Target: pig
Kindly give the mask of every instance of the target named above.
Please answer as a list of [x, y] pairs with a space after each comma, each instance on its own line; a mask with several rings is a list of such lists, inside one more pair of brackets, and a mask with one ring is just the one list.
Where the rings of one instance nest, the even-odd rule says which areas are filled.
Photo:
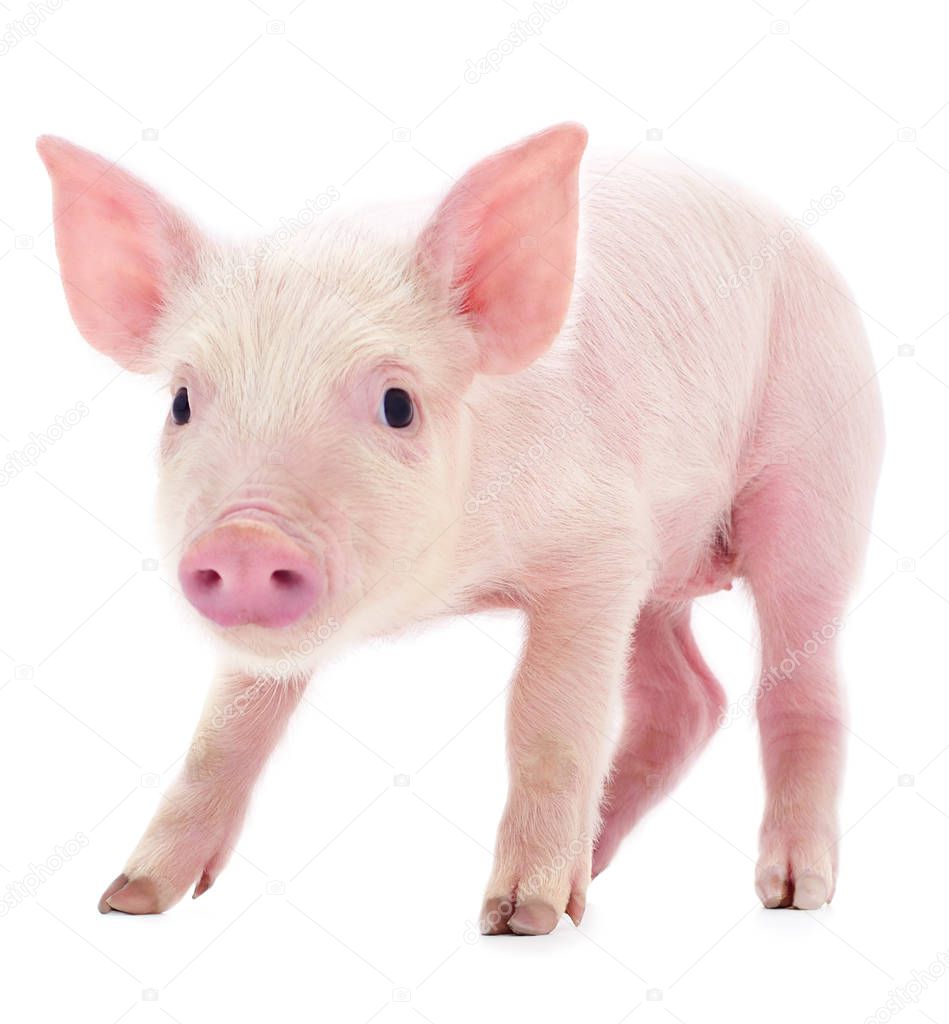
[[[108, 160], [53, 136], [37, 142], [52, 183], [57, 251], [69, 310], [85, 340], [127, 370], [157, 376], [168, 385], [169, 411], [160, 443], [159, 518], [183, 593], [215, 638], [220, 666], [184, 769], [98, 908], [155, 914], [212, 885], [237, 841], [254, 785], [313, 674], [342, 648], [442, 616], [502, 607], [522, 610], [527, 632], [507, 711], [509, 787], [480, 918], [484, 933], [551, 933], [565, 913], [579, 925], [590, 880], [608, 865], [628, 831], [680, 778], [724, 717], [725, 697], [692, 637], [689, 612], [695, 599], [744, 580], [759, 619], [762, 675], [755, 700], [767, 790], [755, 884], [763, 906], [817, 909], [835, 893], [843, 725], [838, 633], [863, 559], [883, 443], [880, 401], [861, 318], [841, 278], [801, 227], [738, 185], [665, 157], [585, 155], [587, 131], [564, 122], [481, 160], [417, 217], [331, 211], [278, 245], [262, 247], [214, 240], [152, 189]], [[774, 674], [791, 651], [794, 670]]]

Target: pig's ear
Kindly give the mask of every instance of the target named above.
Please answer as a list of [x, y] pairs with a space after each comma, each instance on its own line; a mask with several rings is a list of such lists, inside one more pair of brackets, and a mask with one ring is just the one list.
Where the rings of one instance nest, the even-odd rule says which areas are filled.
[[156, 367], [156, 357], [150, 347], [151, 335], [172, 278], [193, 263], [199, 240], [197, 229], [144, 183], [97, 155], [56, 137], [42, 136], [36, 145], [52, 181], [56, 245], [67, 301], [77, 327], [91, 345], [131, 371], [148, 372]]
[[587, 131], [578, 124], [559, 124], [479, 162], [451, 190], [419, 238], [420, 263], [436, 277], [438, 287], [447, 290], [457, 311], [469, 320], [478, 343], [480, 371], [488, 373], [510, 373], [527, 366], [550, 346], [563, 324], [572, 291], [578, 227], [578, 166], [587, 141]]

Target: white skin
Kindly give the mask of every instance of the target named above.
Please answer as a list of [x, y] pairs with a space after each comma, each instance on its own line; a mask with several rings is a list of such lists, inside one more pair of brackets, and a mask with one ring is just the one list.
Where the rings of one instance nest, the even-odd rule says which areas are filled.
[[[181, 775], [99, 909], [157, 913], [213, 882], [236, 841], [256, 779], [313, 672], [340, 647], [441, 615], [501, 605], [524, 609], [529, 634], [508, 707], [510, 787], [481, 918], [485, 932], [549, 933], [565, 911], [578, 923], [592, 871], [602, 870], [635, 820], [671, 785], [714, 728], [724, 700], [688, 632], [690, 599], [745, 576], [755, 597], [768, 666], [841, 615], [863, 555], [860, 529], [872, 501], [882, 439], [877, 395], [861, 326], [834, 271], [810, 244], [798, 238], [729, 288], [721, 287], [782, 228], [778, 213], [728, 186], [648, 163], [593, 162], [578, 186], [585, 131], [562, 124], [490, 157], [467, 173], [417, 232], [353, 218], [335, 220], [267, 255], [212, 242], [148, 187], [100, 158], [59, 139], [40, 140], [53, 185], [58, 249], [71, 311], [86, 340], [130, 370], [163, 375], [172, 397], [187, 389], [189, 420], [167, 422], [161, 448], [162, 529], [181, 557], [182, 584], [200, 611], [215, 616], [188, 587], [191, 569], [220, 554], [248, 573], [271, 556], [289, 557], [313, 590], [293, 621], [262, 620], [255, 593], [238, 594], [227, 625], [207, 622], [221, 646], [221, 670]], [[756, 885], [765, 905], [816, 907], [833, 895], [841, 727], [833, 635], [796, 668], [793, 687], [771, 687], [759, 700], [768, 797]], [[392, 387], [409, 394], [414, 414], [409, 425], [393, 427], [382, 399]], [[614, 742], [616, 715], [626, 707], [625, 726]]]

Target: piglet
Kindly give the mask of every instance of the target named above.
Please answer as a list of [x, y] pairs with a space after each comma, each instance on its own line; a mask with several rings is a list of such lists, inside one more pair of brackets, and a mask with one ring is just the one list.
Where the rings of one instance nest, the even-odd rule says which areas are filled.
[[[756, 698], [767, 792], [755, 886], [765, 907], [818, 908], [834, 894], [843, 729], [837, 655], [839, 629], [862, 559], [882, 448], [881, 412], [867, 341], [847, 289], [816, 245], [767, 204], [680, 162], [593, 155], [581, 165], [588, 133], [569, 122], [542, 131], [475, 164], [421, 219], [328, 213], [280, 243], [245, 246], [215, 242], [156, 192], [111, 162], [60, 139], [44, 136], [37, 145], [52, 180], [57, 248], [69, 310], [86, 341], [126, 369], [167, 381], [170, 406], [160, 445], [159, 517], [185, 596], [218, 640], [221, 668], [181, 775], [99, 907], [103, 912], [156, 913], [212, 885], [237, 840], [254, 784], [315, 670], [342, 647], [442, 615], [504, 606], [524, 611], [527, 634], [508, 709], [509, 788], [480, 919], [485, 933], [548, 934], [565, 912], [579, 924], [590, 879], [608, 864], [625, 834], [676, 781], [724, 716], [724, 693], [695, 646], [689, 615], [694, 598], [745, 579], [761, 625], [762, 675]], [[794, 651], [793, 670], [774, 674]]]

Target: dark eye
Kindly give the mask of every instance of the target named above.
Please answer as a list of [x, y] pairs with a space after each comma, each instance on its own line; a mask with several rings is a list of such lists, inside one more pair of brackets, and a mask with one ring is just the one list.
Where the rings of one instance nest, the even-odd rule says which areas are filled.
[[175, 423], [179, 425], [183, 425], [189, 422], [191, 413], [187, 388], [181, 386], [175, 394], [172, 405], [172, 416]]
[[383, 422], [388, 426], [399, 429], [408, 427], [412, 423], [414, 416], [414, 407], [410, 394], [401, 388], [388, 388], [385, 393], [382, 400], [380, 412]]

